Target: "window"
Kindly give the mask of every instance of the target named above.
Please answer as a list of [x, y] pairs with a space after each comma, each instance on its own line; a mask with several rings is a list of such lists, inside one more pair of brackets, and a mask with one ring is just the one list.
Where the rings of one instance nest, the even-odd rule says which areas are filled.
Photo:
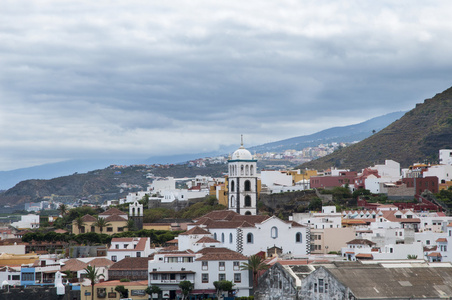
[[245, 207], [247, 207], [251, 206], [251, 198], [248, 194], [246, 197], [245, 195]]
[[111, 259], [113, 262], [117, 262], [117, 256], [112, 256]]
[[225, 241], [225, 236], [223, 232], [221, 235], [221, 242], [224, 243]]
[[158, 274], [153, 274], [152, 280], [158, 280]]
[[225, 262], [223, 261], [224, 262], [219, 262], [219, 269], [220, 271], [224, 271], [225, 269]]
[[116, 244], [115, 247], [115, 249], [119, 249], [119, 244]]
[[218, 281], [219, 279], [219, 281], [226, 280], [226, 275], [223, 273], [219, 273]]
[[239, 273], [234, 273], [234, 282], [236, 283], [240, 283], [241, 281], [241, 274]]
[[22, 273], [22, 281], [33, 281], [35, 280], [34, 275], [34, 273], [31, 273], [26, 272]]
[[136, 257], [141, 257], [141, 252], [136, 252]]
[[128, 244], [124, 244], [124, 249], [127, 249], [128, 248]]
[[232, 244], [233, 242], [233, 236], [231, 232], [229, 235], [229, 243]]
[[299, 232], [297, 232], [296, 235], [296, 243], [302, 243], [302, 234]]
[[234, 196], [231, 196], [231, 207], [235, 207], [235, 201], [236, 203], [235, 198]]
[[207, 273], [202, 273], [202, 283], [208, 283], [209, 281], [209, 274]]
[[276, 228], [275, 226], [271, 228], [271, 238], [276, 239], [278, 236], [278, 231], [277, 226]]
[[107, 227], [107, 232], [113, 232], [113, 227]]
[[12, 280], [20, 280], [20, 275], [12, 275]]
[[117, 228], [118, 232], [123, 232], [124, 230], [124, 228], [123, 227], [119, 227]]
[[240, 262], [238, 261], [234, 261], [233, 264], [233, 269], [236, 270], [240, 270]]
[[91, 226], [91, 232], [95, 232], [95, 226]]
[[246, 180], [244, 184], [244, 187], [245, 191], [251, 191], [251, 182], [248, 180]]
[[324, 293], [324, 280], [322, 279], [318, 279], [318, 292], [320, 293]]
[[168, 278], [168, 274], [161, 274], [161, 280], [167, 280]]
[[208, 262], [206, 261], [202, 261], [202, 270], [208, 270]]
[[218, 240], [217, 237], [217, 235], [218, 234], [214, 233], [214, 239], [217, 240]]
[[247, 243], [252, 244], [253, 242], [253, 234], [252, 233], [248, 233], [247, 236]]
[[234, 192], [235, 190], [235, 183], [232, 179], [231, 181], [231, 191]]

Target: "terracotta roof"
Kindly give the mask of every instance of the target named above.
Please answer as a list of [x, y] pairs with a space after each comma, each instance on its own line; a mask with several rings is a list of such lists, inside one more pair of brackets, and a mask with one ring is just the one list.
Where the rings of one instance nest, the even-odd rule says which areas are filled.
[[88, 214], [84, 215], [82, 218], [83, 222], [95, 222], [98, 220], [95, 217]]
[[355, 239], [353, 240], [352, 240], [346, 243], [347, 245], [356, 244], [363, 245], [367, 245], [371, 246], [377, 244], [369, 240], [365, 239]]
[[249, 259], [245, 256], [239, 253], [229, 249], [225, 248], [215, 248], [217, 247], [212, 248], [208, 247], [209, 248], [204, 248], [197, 252], [202, 254], [201, 258], [196, 259], [201, 261], [210, 260], [247, 260]]
[[254, 225], [246, 221], [240, 220], [236, 221], [220, 221], [212, 222], [211, 224], [207, 225], [207, 228], [214, 229], [231, 228], [235, 228], [254, 227]]
[[68, 231], [61, 229], [57, 229], [53, 232], [58, 233], [67, 233]]
[[447, 239], [445, 238], [439, 238], [435, 241], [438, 242], [447, 242]]
[[187, 235], [204, 234], [211, 234], [210, 232], [204, 229], [197, 226], [185, 232], [180, 234], [181, 235]]
[[88, 263], [83, 262], [75, 258], [71, 259], [67, 260], [69, 261], [64, 262], [64, 264], [65, 265], [61, 266], [61, 271], [72, 271], [74, 272], [82, 270], [88, 266]]
[[176, 239], [172, 239], [172, 240], [165, 242], [165, 244], [178, 244], [178, 240]]
[[111, 266], [109, 270], [148, 270], [148, 261], [153, 259], [149, 257], [129, 257], [121, 260], [115, 263]]
[[442, 257], [442, 255], [438, 252], [433, 252], [427, 255], [429, 257]]
[[112, 238], [111, 243], [116, 242], [132, 242], [134, 238]]
[[356, 258], [367, 259], [373, 259], [373, 255], [372, 254], [360, 253], [356, 255]]
[[99, 215], [105, 216], [114, 215], [127, 215], [127, 213], [120, 210], [116, 208], [112, 208], [108, 209], [108, 210], [101, 213]]
[[119, 215], [112, 215], [110, 216], [105, 218], [106, 221], [111, 222], [116, 222], [118, 221], [125, 222], [128, 220], [124, 218]]
[[106, 267], [110, 266], [114, 264], [114, 262], [106, 258], [96, 258], [92, 260], [87, 263], [96, 267]]
[[204, 236], [204, 237], [197, 241], [196, 243], [220, 243], [220, 242], [210, 237]]
[[230, 220], [239, 214], [233, 211], [229, 210], [217, 210], [219, 211], [214, 211], [210, 212], [198, 219], [199, 220], [203, 219], [204, 218], [209, 218], [215, 220]]

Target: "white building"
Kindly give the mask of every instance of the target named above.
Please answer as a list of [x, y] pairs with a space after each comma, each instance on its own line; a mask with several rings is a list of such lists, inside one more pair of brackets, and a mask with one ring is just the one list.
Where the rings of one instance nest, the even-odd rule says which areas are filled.
[[111, 241], [111, 245], [107, 252], [107, 258], [114, 262], [119, 261], [127, 257], [147, 257], [154, 252], [150, 245], [150, 238], [141, 238], [136, 237], [132, 238], [113, 238]]
[[448, 165], [452, 165], [452, 150], [450, 149], [443, 149], [439, 150], [439, 163], [441, 164]]
[[225, 248], [205, 248], [197, 252], [184, 251], [156, 253], [153, 260], [149, 260], [149, 278], [148, 282], [149, 286], [156, 285], [161, 288], [163, 295], [171, 299], [175, 299], [180, 289], [177, 285], [182, 281], [187, 280], [194, 283], [194, 288], [191, 293], [193, 295], [204, 296], [205, 298], [212, 297], [215, 293], [214, 281], [227, 280], [234, 282], [235, 297], [249, 296], [250, 290], [250, 283], [249, 272], [240, 268], [242, 264], [248, 262], [248, 258], [241, 254]]
[[243, 147], [243, 139], [242, 141], [241, 147], [234, 152], [232, 156], [228, 161], [229, 175], [228, 202], [229, 209], [243, 215], [257, 215], [257, 160], [253, 158], [253, 157], [249, 151]]
[[24, 229], [28, 228], [33, 229], [39, 228], [39, 215], [31, 214], [27, 214], [29, 215], [25, 215], [21, 216], [21, 220], [20, 221], [11, 223], [11, 227], [12, 226], [18, 229]]
[[281, 248], [282, 254], [290, 254], [294, 256], [302, 256], [308, 254], [310, 250], [309, 228], [292, 221], [284, 221], [274, 216], [244, 215], [240, 215], [231, 211], [214, 211], [200, 218], [195, 223], [188, 226], [189, 230], [197, 226], [201, 227], [212, 234], [214, 239], [220, 242], [219, 247], [224, 247], [238, 252], [248, 256], [253, 255], [261, 251], [267, 252], [268, 248], [275, 247]]

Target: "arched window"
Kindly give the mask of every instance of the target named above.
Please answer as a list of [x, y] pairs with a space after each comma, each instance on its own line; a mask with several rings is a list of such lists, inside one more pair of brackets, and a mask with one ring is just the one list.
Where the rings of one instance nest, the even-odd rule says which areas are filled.
[[218, 234], [214, 233], [214, 239], [217, 240], [217, 235]]
[[295, 237], [296, 241], [296, 243], [302, 243], [302, 234], [299, 232], [297, 232]]
[[225, 236], [223, 232], [221, 235], [221, 242], [224, 243], [225, 241]]
[[271, 238], [272, 238], [276, 239], [278, 236], [278, 228], [274, 226], [271, 228]]
[[231, 200], [230, 207], [235, 207], [235, 197], [233, 196], [231, 196]]
[[232, 179], [231, 181], [231, 191], [234, 192], [235, 190], [235, 183]]
[[245, 169], [245, 173], [247, 177], [249, 174], [249, 165], [246, 165]]
[[243, 177], [244, 173], [244, 167], [245, 166], [241, 165], [241, 174]]
[[245, 195], [245, 207], [247, 207], [251, 206], [251, 198], [248, 194], [246, 197]]
[[254, 243], [254, 238], [252, 233], [248, 233], [247, 236], [247, 243], [251, 243], [250, 244]]
[[250, 176], [253, 176], [254, 172], [254, 167], [252, 164], [250, 167]]
[[231, 232], [229, 235], [229, 243], [232, 244], [233, 242], [233, 236]]
[[251, 212], [250, 211], [246, 211], [245, 214], [246, 215], [251, 215]]
[[244, 187], [245, 191], [251, 191], [251, 182], [248, 180], [246, 180], [244, 184]]

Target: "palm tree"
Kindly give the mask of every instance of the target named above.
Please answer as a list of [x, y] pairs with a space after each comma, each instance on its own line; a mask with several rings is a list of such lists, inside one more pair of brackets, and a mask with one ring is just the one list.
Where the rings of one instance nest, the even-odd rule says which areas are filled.
[[253, 255], [249, 257], [248, 262], [249, 263], [243, 263], [241, 267], [242, 270], [248, 270], [252, 272], [253, 274], [253, 291], [257, 287], [259, 270], [260, 271], [266, 270], [270, 267], [268, 265], [264, 263], [264, 259], [261, 257], [257, 255]]
[[79, 216], [75, 219], [75, 224], [77, 227], [79, 231], [79, 235], [81, 233], [81, 229], [85, 224], [83, 220], [83, 217]]
[[96, 270], [95, 266], [92, 266], [88, 265], [84, 270], [87, 278], [91, 281], [91, 285], [92, 289], [91, 294], [91, 299], [94, 299], [94, 286], [97, 280], [101, 277], [106, 277], [102, 274], [98, 274], [98, 269]]
[[62, 203], [61, 203], [58, 208], [59, 211], [62, 217], [64, 217], [68, 210], [68, 206], [66, 204]]
[[97, 221], [94, 224], [94, 226], [99, 227], [100, 231], [101, 234], [103, 232], [103, 228], [106, 227], [110, 226], [112, 224], [110, 223], [106, 220], [107, 219], [101, 217], [97, 217]]

